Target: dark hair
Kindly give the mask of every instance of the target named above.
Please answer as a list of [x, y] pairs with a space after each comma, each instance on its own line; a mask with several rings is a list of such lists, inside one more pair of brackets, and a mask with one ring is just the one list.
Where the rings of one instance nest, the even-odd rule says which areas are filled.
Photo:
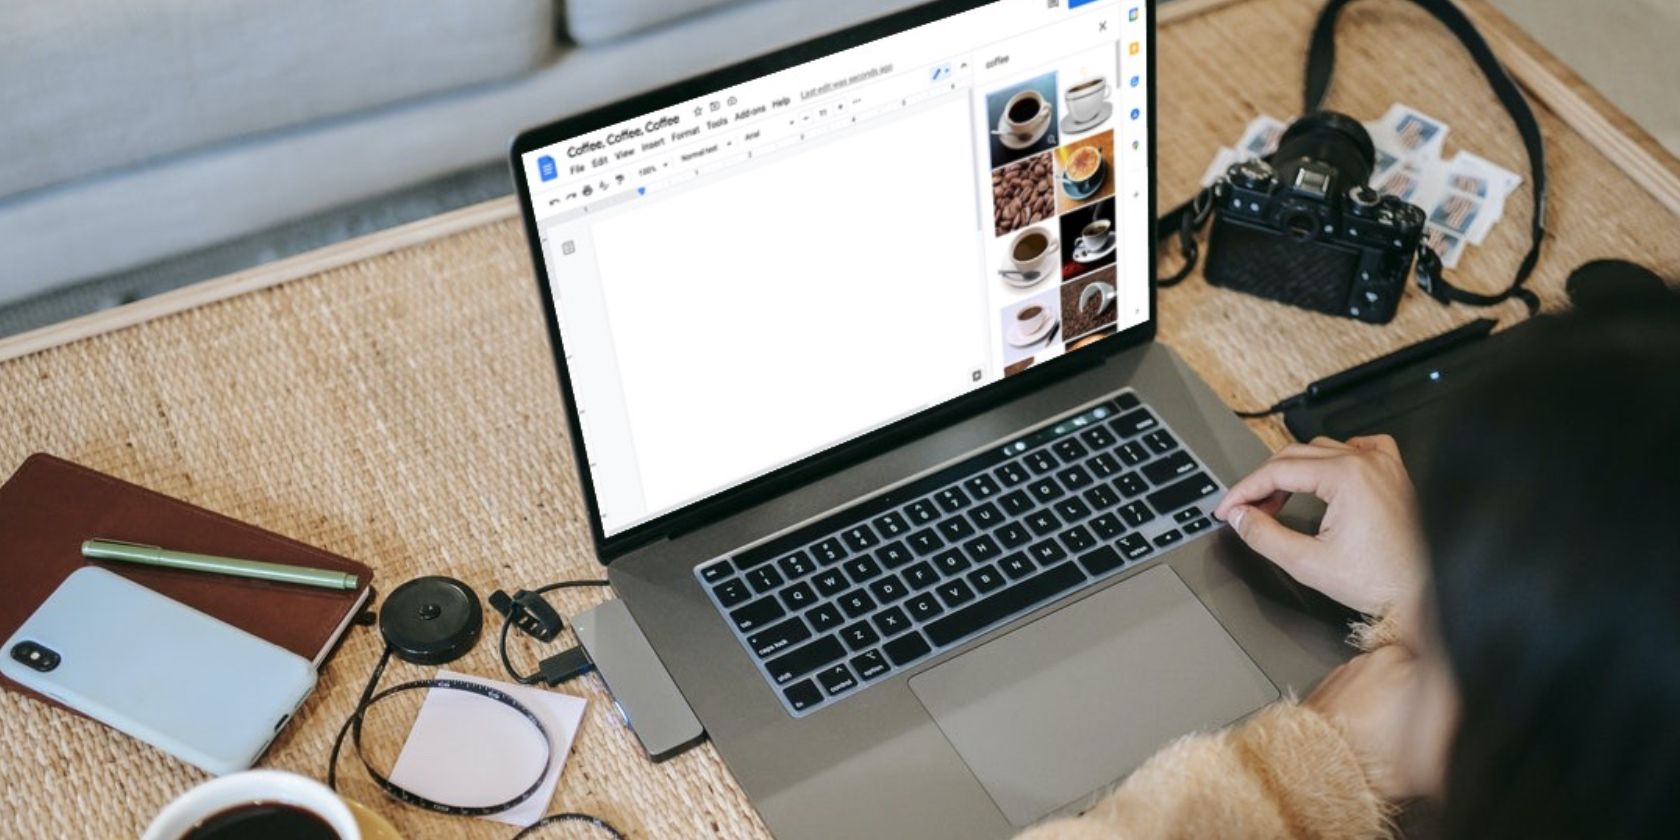
[[1448, 768], [1442, 829], [1449, 838], [1673, 837], [1680, 833], [1680, 297], [1548, 318], [1510, 349], [1505, 366], [1465, 393], [1432, 451], [1419, 485], [1421, 513], [1432, 561], [1440, 635], [1459, 689], [1460, 717]]

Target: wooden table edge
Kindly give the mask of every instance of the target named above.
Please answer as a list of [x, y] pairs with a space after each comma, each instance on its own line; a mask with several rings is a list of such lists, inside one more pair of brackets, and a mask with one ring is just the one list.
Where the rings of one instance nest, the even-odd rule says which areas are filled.
[[[175, 290], [0, 340], [0, 363], [116, 331], [309, 276], [519, 215], [516, 199], [510, 196], [484, 202]], [[1657, 142], [1594, 91], [1591, 102], [1576, 89], [1592, 89], [1520, 31], [1509, 19], [1480, 0], [1460, 4], [1477, 23], [1513, 77], [1534, 97], [1678, 217], [1680, 212], [1680, 160], [1664, 152]], [[1173, 23], [1246, 0], [1178, 0], [1159, 11], [1160, 23]]]

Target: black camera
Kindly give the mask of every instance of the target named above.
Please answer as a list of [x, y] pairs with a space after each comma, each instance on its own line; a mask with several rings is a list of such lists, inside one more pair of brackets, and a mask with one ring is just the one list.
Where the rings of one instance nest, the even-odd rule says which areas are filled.
[[1368, 183], [1375, 164], [1375, 147], [1366, 129], [1352, 117], [1323, 110], [1300, 119], [1285, 131], [1270, 161], [1254, 160], [1233, 165], [1211, 192], [1213, 220], [1205, 276], [1210, 283], [1311, 310], [1378, 324], [1393, 320], [1424, 231], [1426, 215], [1420, 208], [1372, 189]]
[[37, 643], [30, 641], [23, 641], [13, 646], [11, 653], [12, 658], [28, 667], [44, 673], [49, 672], [57, 668], [61, 661], [59, 654]]

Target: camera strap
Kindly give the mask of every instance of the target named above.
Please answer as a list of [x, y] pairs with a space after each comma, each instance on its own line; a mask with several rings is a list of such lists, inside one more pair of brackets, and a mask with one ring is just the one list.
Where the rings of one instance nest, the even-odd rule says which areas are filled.
[[[1426, 246], [1420, 246], [1417, 263], [1419, 288], [1440, 302], [1489, 307], [1513, 298], [1521, 300], [1532, 314], [1539, 312], [1540, 298], [1525, 286], [1540, 259], [1546, 230], [1547, 188], [1544, 139], [1538, 121], [1524, 96], [1469, 18], [1450, 0], [1412, 0], [1417, 5], [1430, 13], [1456, 36], [1474, 59], [1518, 129], [1530, 163], [1533, 204], [1530, 247], [1507, 290], [1491, 295], [1464, 290], [1446, 281], [1440, 256]], [[1355, 0], [1328, 0], [1317, 19], [1310, 44], [1306, 70], [1305, 113], [1318, 112], [1330, 87], [1335, 63], [1335, 29], [1341, 10]], [[1195, 199], [1164, 214], [1158, 221], [1157, 235], [1160, 239], [1177, 234], [1187, 262], [1178, 272], [1157, 282], [1159, 287], [1170, 287], [1189, 275], [1199, 254], [1193, 235], [1206, 221], [1211, 202], [1205, 189]]]

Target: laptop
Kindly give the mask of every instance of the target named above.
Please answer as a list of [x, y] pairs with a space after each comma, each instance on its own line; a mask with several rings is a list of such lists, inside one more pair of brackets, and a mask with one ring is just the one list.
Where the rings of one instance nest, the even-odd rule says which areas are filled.
[[1175, 736], [1234, 723], [1290, 691], [1302, 692], [1347, 655], [1340, 626], [1208, 516], [1224, 489], [1263, 460], [1269, 451], [1156, 336], [1154, 4], [1138, 0], [950, 2], [923, 5], [521, 134], [511, 155], [595, 545], [612, 583], [767, 826], [778, 838], [1006, 837], [1044, 818], [1078, 811]]

